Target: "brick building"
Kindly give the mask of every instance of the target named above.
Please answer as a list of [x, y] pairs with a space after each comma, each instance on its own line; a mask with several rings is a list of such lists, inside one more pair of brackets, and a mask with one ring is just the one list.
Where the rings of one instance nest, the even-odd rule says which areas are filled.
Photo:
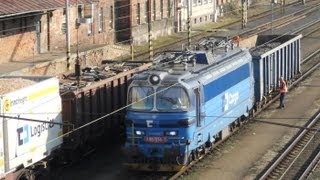
[[[117, 33], [116, 36], [118, 42], [129, 42], [132, 37], [132, 39], [134, 44], [138, 44], [148, 42], [149, 38], [149, 28], [151, 28], [152, 36], [153, 39], [172, 34], [175, 30], [176, 14], [176, 0], [115, 0], [116, 8], [115, 12], [117, 17], [116, 24], [116, 29]], [[148, 26], [149, 18], [151, 26]]]
[[[149, 33], [149, 29], [152, 35], [152, 39], [156, 39], [163, 36], [169, 35], [174, 32], [184, 31], [188, 30], [188, 15], [190, 18], [190, 25], [194, 26], [216, 21], [218, 17], [223, 15], [223, 10], [225, 5], [233, 1], [234, 0], [115, 0], [115, 5], [116, 23], [115, 25], [117, 42], [129, 43], [132, 37], [133, 44], [139, 44], [148, 42], [150, 34]], [[151, 27], [148, 27], [148, 19], [150, 17]]]
[[[31, 57], [40, 53], [66, 49], [66, 17], [65, 0], [27, 0], [23, 1], [19, 0], [0, 0], [0, 55], [0, 63], [14, 61], [18, 61], [25, 58]], [[79, 44], [91, 45], [96, 44], [114, 44], [114, 0], [69, 0], [69, 18], [70, 40], [70, 45], [75, 46], [79, 41]]]

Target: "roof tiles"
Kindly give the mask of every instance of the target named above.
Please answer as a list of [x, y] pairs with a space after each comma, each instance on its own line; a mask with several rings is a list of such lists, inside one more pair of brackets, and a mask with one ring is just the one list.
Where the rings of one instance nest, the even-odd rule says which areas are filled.
[[[43, 11], [47, 10], [51, 10], [59, 8], [65, 7], [65, 0], [0, 0], [0, 17], [2, 16], [27, 13]], [[80, 4], [89, 3], [92, 1], [90, 0], [69, 0], [69, 5], [74, 5], [78, 3]]]

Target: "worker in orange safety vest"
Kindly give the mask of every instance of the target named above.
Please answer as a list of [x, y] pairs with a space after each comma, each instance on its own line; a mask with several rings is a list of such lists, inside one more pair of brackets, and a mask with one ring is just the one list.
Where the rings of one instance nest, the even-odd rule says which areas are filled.
[[239, 48], [240, 41], [240, 37], [237, 35], [233, 38], [235, 45], [236, 43]]
[[280, 82], [279, 86], [280, 94], [280, 103], [278, 107], [279, 109], [281, 109], [279, 108], [284, 109], [285, 105], [284, 104], [284, 100], [287, 90], [288, 89], [287, 84], [283, 77], [280, 77]]

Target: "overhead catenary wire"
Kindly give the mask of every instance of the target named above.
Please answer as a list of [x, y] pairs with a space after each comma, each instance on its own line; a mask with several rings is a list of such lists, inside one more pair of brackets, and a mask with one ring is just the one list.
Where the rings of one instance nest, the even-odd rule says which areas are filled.
[[5, 118], [12, 119], [21, 120], [33, 122], [47, 123], [52, 124], [66, 126], [70, 126], [74, 127], [74, 125], [69, 123], [62, 123], [51, 121], [47, 121], [35, 119], [27, 118], [13, 116], [1, 115], [0, 113], [0, 117]]
[[61, 138], [74, 132], [81, 129], [94, 123], [98, 121], [103, 119], [104, 118], [109, 116], [115, 113], [117, 113], [122, 110], [126, 108], [131, 105], [131, 104], [124, 107], [118, 109], [112, 112], [107, 114], [92, 121], [79, 127], [78, 127], [67, 133], [62, 135], [63, 136], [59, 136], [59, 138]]
[[[88, 123], [81, 126], [75, 129], [71, 132], [68, 132], [68, 134], [72, 133], [73, 132], [81, 129], [96, 122], [114, 114], [132, 105], [132, 104], [125, 106], [116, 110], [105, 115], [90, 122], [88, 122]], [[178, 84], [178, 83], [171, 86], [167, 87], [170, 88]], [[264, 44], [266, 44], [270, 42], [272, 42], [273, 39], [269, 41]], [[142, 99], [141, 100], [141, 101], [144, 100], [144, 99], [150, 97], [148, 96]], [[278, 39], [280, 37], [276, 37], [275, 39], [274, 37], [274, 40]], [[155, 95], [156, 93], [160, 93], [159, 92], [155, 92], [155, 93], [151, 95]], [[260, 46], [261, 46], [265, 45], [263, 44], [261, 45]], [[258, 46], [256, 47], [254, 48], [258, 48]], [[67, 93], [69, 92], [64, 92]], [[173, 59], [172, 61], [174, 61]]]
[[[4, 29], [0, 30], [0, 33], [4, 33], [12, 31], [15, 31], [28, 28], [33, 28], [37, 26], [35, 25], [29, 25], [27, 26], [21, 26], [8, 29]], [[50, 12], [54, 11], [55, 10], [51, 10], [49, 11], [40, 13], [24, 15], [24, 16], [19, 15], [19, 18], [16, 19], [21, 19], [26, 17], [30, 17], [40, 15], [44, 15]], [[125, 16], [118, 16], [120, 17], [113, 16], [114, 18], [113, 20], [115, 21], [123, 19], [126, 19], [132, 17], [129, 15]], [[132, 5], [136, 5], [139, 3], [133, 3], [135, 4], [130, 4], [117, 7], [113, 7], [114, 11], [115, 10], [132, 6]], [[130, 28], [125, 28], [118, 30], [112, 30], [112, 33], [117, 33], [129, 30], [132, 30], [132, 27], [128, 27]], [[241, 10], [241, 8], [240, 7], [223, 13], [226, 14], [226, 15], [230, 13], [231, 14], [233, 13]], [[15, 19], [14, 17], [2, 18], [0, 16], [0, 24], [4, 21]], [[110, 19], [104, 18], [103, 21], [104, 21], [103, 24], [107, 24], [109, 20]], [[263, 3], [258, 3], [251, 6], [252, 7], [261, 5]], [[146, 22], [142, 23], [138, 25], [148, 24], [147, 20]], [[152, 11], [154, 10], [150, 9], [148, 12], [154, 13]], [[111, 8], [109, 7], [103, 7], [105, 8], [111, 10]], [[164, 18], [162, 18], [159, 20], [168, 18], [168, 17]], [[55, 9], [57, 10], [60, 9], [60, 8]], [[165, 10], [168, 12], [169, 12], [169, 10]], [[151, 21], [154, 21], [152, 18]], [[76, 7], [75, 5], [74, 7]], [[142, 12], [141, 14], [143, 14]], [[61, 8], [62, 9], [62, 6]]]

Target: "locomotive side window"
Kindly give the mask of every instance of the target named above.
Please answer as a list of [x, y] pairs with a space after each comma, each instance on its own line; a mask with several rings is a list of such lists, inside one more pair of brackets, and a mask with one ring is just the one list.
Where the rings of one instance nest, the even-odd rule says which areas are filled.
[[184, 111], [188, 110], [189, 106], [189, 100], [188, 96], [186, 92], [183, 88], [179, 87], [170, 87], [172, 88], [164, 87], [160, 87], [157, 89], [156, 102], [156, 108], [160, 111]]
[[135, 110], [151, 110], [153, 107], [154, 95], [153, 97], [154, 91], [152, 87], [145, 87], [141, 86], [139, 87], [135, 86], [137, 87], [132, 87], [129, 92], [128, 99], [128, 103], [131, 104], [130, 107], [130, 109]]

